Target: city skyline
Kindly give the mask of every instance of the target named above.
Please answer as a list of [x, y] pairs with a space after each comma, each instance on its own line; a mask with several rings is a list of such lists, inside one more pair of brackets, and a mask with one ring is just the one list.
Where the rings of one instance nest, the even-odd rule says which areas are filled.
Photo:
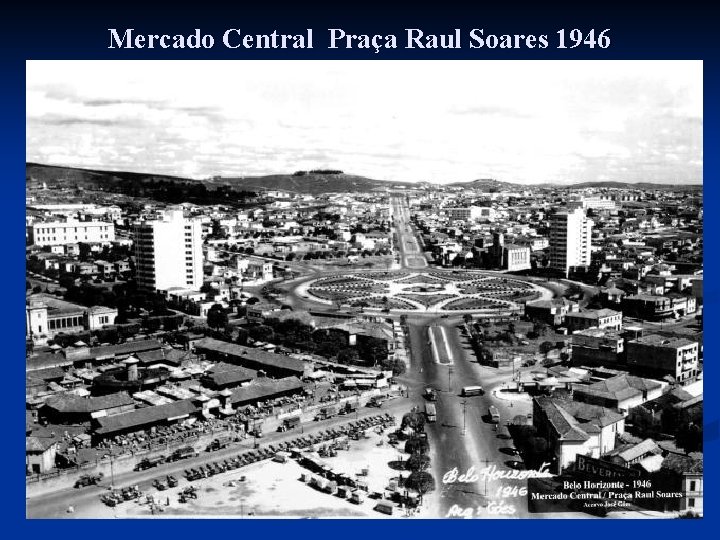
[[601, 181], [702, 184], [702, 62], [655, 61], [541, 62], [215, 62], [33, 62], [27, 62], [27, 160], [55, 165], [196, 177], [280, 174], [315, 168], [331, 168], [376, 179], [403, 181], [458, 182], [486, 178], [521, 184], [553, 183], [564, 184]]

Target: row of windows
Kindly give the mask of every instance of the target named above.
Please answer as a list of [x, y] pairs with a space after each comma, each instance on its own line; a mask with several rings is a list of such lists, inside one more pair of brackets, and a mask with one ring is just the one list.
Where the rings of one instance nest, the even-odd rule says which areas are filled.
[[65, 328], [82, 326], [83, 322], [83, 319], [80, 315], [75, 317], [68, 317], [60, 319], [52, 319], [48, 320], [48, 326], [50, 330], [60, 329]]

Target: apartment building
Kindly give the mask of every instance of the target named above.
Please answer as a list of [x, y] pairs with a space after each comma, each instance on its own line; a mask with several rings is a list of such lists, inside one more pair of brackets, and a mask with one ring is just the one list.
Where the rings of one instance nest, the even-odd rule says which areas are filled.
[[147, 291], [165, 290], [175, 287], [198, 289], [203, 285], [202, 224], [198, 219], [185, 218], [182, 209], [171, 209], [166, 211], [157, 219], [144, 220], [135, 226], [135, 250], [138, 287]]

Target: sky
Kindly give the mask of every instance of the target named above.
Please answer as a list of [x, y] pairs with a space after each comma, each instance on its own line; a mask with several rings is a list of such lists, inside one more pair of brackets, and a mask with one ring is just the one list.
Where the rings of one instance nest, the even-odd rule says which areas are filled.
[[681, 184], [703, 182], [702, 61], [28, 61], [26, 87], [26, 160], [46, 164], [176, 175], [197, 178], [285, 173], [328, 167], [381, 180], [449, 182], [488, 178], [519, 183], [612, 181]]

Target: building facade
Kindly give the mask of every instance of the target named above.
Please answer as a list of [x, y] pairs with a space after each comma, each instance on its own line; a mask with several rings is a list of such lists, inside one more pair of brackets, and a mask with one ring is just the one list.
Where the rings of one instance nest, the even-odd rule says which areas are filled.
[[619, 331], [622, 327], [622, 312], [604, 308], [597, 310], [587, 310], [574, 313], [568, 313], [565, 318], [565, 324], [570, 331], [585, 330], [583, 329], [594, 328]]
[[698, 360], [699, 347], [698, 343], [684, 338], [675, 338], [652, 334], [628, 342], [626, 346], [627, 361], [628, 367], [639, 373], [659, 378], [670, 376], [680, 383], [689, 383], [696, 379], [699, 371]]
[[549, 236], [550, 254], [550, 269], [555, 271], [567, 277], [572, 268], [577, 267], [589, 266], [591, 261], [591, 236], [593, 221], [587, 218], [582, 208], [577, 208], [573, 210], [561, 210], [550, 216], [550, 232]]
[[113, 223], [97, 221], [78, 221], [70, 219], [66, 221], [40, 222], [35, 223], [28, 227], [28, 243], [38, 246], [56, 246], [70, 244], [75, 244], [79, 242], [96, 243], [110, 242], [115, 240], [115, 231]]
[[203, 284], [202, 226], [199, 220], [185, 218], [181, 209], [166, 210], [160, 219], [148, 220], [139, 223], [135, 228], [135, 247], [137, 280], [139, 288], [150, 291], [165, 290], [175, 287], [199, 289]]

